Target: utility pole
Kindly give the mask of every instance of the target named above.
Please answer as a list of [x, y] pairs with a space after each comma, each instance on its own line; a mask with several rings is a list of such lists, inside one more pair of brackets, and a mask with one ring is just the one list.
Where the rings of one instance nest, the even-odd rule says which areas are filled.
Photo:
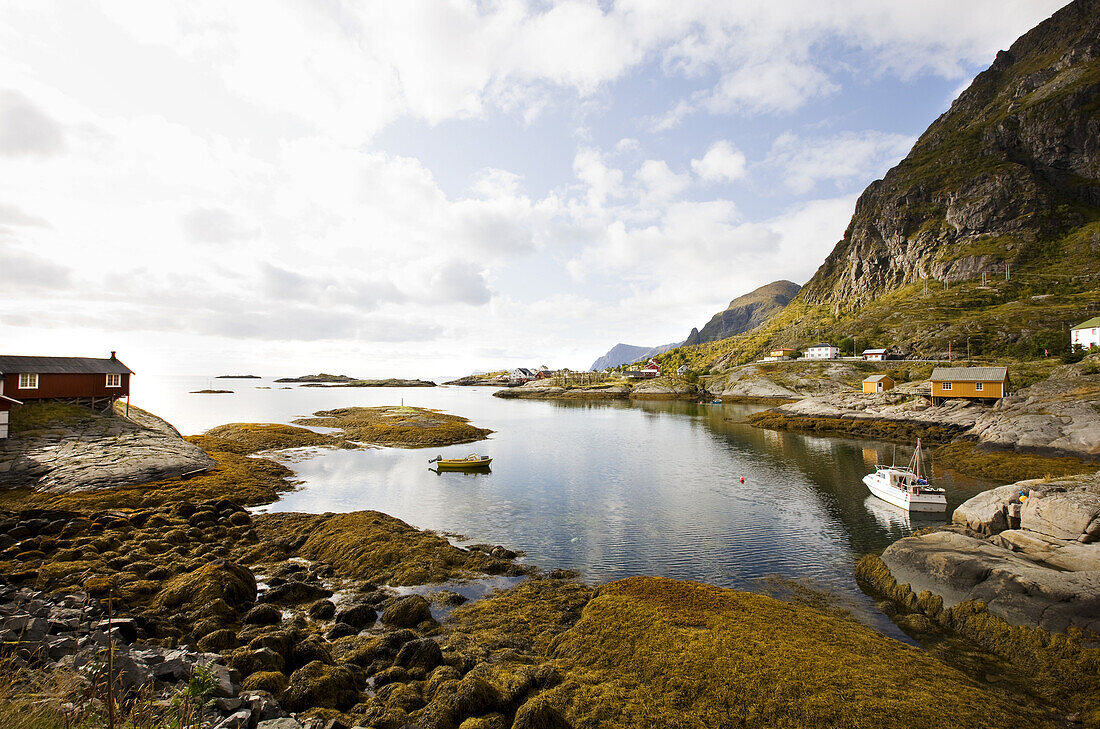
[[952, 342], [949, 341], [949, 362], [951, 361], [952, 357], [951, 350], [951, 346]]
[[970, 338], [968, 335], [967, 340], [967, 361], [969, 365], [971, 358], [970, 342]]

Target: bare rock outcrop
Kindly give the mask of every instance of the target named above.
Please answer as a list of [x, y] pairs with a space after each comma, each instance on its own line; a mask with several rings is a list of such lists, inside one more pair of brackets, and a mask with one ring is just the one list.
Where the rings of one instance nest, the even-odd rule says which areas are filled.
[[152, 414], [132, 408], [130, 417], [117, 413], [101, 414], [88, 411], [86, 416], [49, 424], [0, 441], [0, 487], [31, 487], [37, 490], [63, 493], [138, 484], [211, 469], [215, 463], [202, 449], [184, 440], [170, 424]]
[[1060, 632], [1071, 626], [1100, 630], [1100, 474], [1051, 481], [1024, 481], [986, 491], [965, 502], [953, 513], [954, 526], [946, 530], [902, 539], [886, 549], [881, 558], [899, 583], [908, 583], [915, 593], [926, 589], [942, 598], [946, 608], [966, 600], [983, 600], [991, 611], [1013, 624], [1033, 625]]
[[1100, 459], [1100, 374], [1095, 374], [1095, 357], [1086, 363], [1060, 367], [1049, 378], [1003, 398], [994, 408], [976, 421], [973, 431], [979, 442], [989, 447], [1044, 454], [1064, 454], [1086, 459]]

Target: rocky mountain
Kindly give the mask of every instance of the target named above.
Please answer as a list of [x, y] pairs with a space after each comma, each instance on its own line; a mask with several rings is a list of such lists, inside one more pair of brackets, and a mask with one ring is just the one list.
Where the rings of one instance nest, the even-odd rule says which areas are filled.
[[745, 332], [761, 324], [774, 314], [786, 306], [799, 292], [801, 286], [789, 281], [781, 280], [770, 283], [731, 301], [726, 309], [714, 315], [711, 319], [701, 330], [693, 328], [683, 345], [692, 345], [719, 340]]
[[[1016, 41], [954, 101], [951, 107], [927, 129], [904, 160], [863, 192], [846, 234], [802, 292], [805, 303], [830, 305], [837, 313], [856, 308], [884, 294], [925, 279], [949, 283], [974, 279], [984, 273], [1004, 277], [1006, 264], [1018, 268], [1032, 261], [1081, 263], [1100, 252], [1100, 230], [1096, 229], [1100, 192], [1100, 1], [1076, 0]], [[1076, 267], [1064, 269], [1065, 277], [1086, 272]], [[1088, 226], [1088, 234], [1069, 240], [1070, 234]]]
[[842, 240], [790, 304], [760, 327], [729, 339], [679, 349], [663, 358], [701, 368], [722, 368], [753, 360], [769, 348], [852, 338], [859, 347], [896, 346], [915, 355], [940, 358], [967, 348], [976, 356], [1032, 358], [1065, 352], [1069, 347], [1068, 328], [1100, 311], [1100, 0], [1075, 0], [996, 55], [996, 59], [920, 137], [906, 158], [863, 192]]
[[677, 342], [653, 347], [644, 347], [619, 343], [610, 349], [607, 353], [596, 360], [590, 367], [590, 371], [599, 371], [610, 367], [614, 367], [657, 356], [680, 345]]

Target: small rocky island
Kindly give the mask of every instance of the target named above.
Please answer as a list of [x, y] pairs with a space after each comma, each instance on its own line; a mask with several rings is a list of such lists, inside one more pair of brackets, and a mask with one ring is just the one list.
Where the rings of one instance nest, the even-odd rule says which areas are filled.
[[274, 381], [280, 383], [298, 383], [308, 387], [435, 387], [436, 383], [430, 381], [415, 379], [388, 378], [382, 379], [361, 379], [343, 375], [334, 375], [322, 373], [315, 375], [308, 375], [292, 378], [281, 378]]

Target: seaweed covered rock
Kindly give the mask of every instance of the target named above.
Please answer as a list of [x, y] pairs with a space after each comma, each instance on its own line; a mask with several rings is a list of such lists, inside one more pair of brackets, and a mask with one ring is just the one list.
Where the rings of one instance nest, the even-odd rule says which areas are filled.
[[319, 661], [313, 661], [294, 671], [284, 692], [282, 704], [290, 711], [300, 711], [316, 707], [343, 709], [349, 708], [357, 702], [359, 694], [353, 674], [347, 667], [329, 665]]
[[443, 663], [443, 657], [442, 652], [437, 642], [431, 638], [424, 638], [411, 641], [402, 646], [395, 659], [395, 665], [407, 669], [416, 669], [427, 673]]
[[[691, 726], [851, 726], [855, 715], [866, 725], [886, 728], [982, 726], [1031, 727], [1045, 722], [1045, 713], [1024, 702], [1009, 707], [991, 691], [921, 650], [908, 647], [846, 617], [760, 595], [664, 578], [631, 578], [602, 586], [595, 597], [581, 602], [583, 588], [552, 583], [517, 588], [457, 610], [449, 646], [464, 645], [466, 637], [483, 646], [502, 646], [490, 667], [497, 672], [531, 659], [507, 647], [506, 634], [512, 633], [538, 654], [550, 655], [561, 682], [548, 669], [543, 689], [534, 684], [518, 700], [516, 722], [523, 726], [621, 727], [682, 725], [689, 711]], [[448, 701], [447, 694], [458, 688], [445, 682], [423, 712]], [[542, 595], [548, 605], [530, 604], [533, 595]], [[462, 681], [478, 678], [482, 669], [474, 668]], [[498, 701], [510, 698], [496, 687]]]
[[156, 595], [153, 602], [154, 607], [184, 612], [202, 609], [217, 600], [221, 600], [232, 608], [236, 609], [254, 601], [257, 593], [256, 581], [252, 572], [246, 568], [224, 559], [218, 559], [197, 569], [171, 579]]
[[381, 617], [382, 622], [389, 626], [401, 628], [412, 628], [427, 620], [432, 620], [430, 605], [426, 599], [418, 595], [410, 595], [405, 597], [398, 598], [383, 610]]

